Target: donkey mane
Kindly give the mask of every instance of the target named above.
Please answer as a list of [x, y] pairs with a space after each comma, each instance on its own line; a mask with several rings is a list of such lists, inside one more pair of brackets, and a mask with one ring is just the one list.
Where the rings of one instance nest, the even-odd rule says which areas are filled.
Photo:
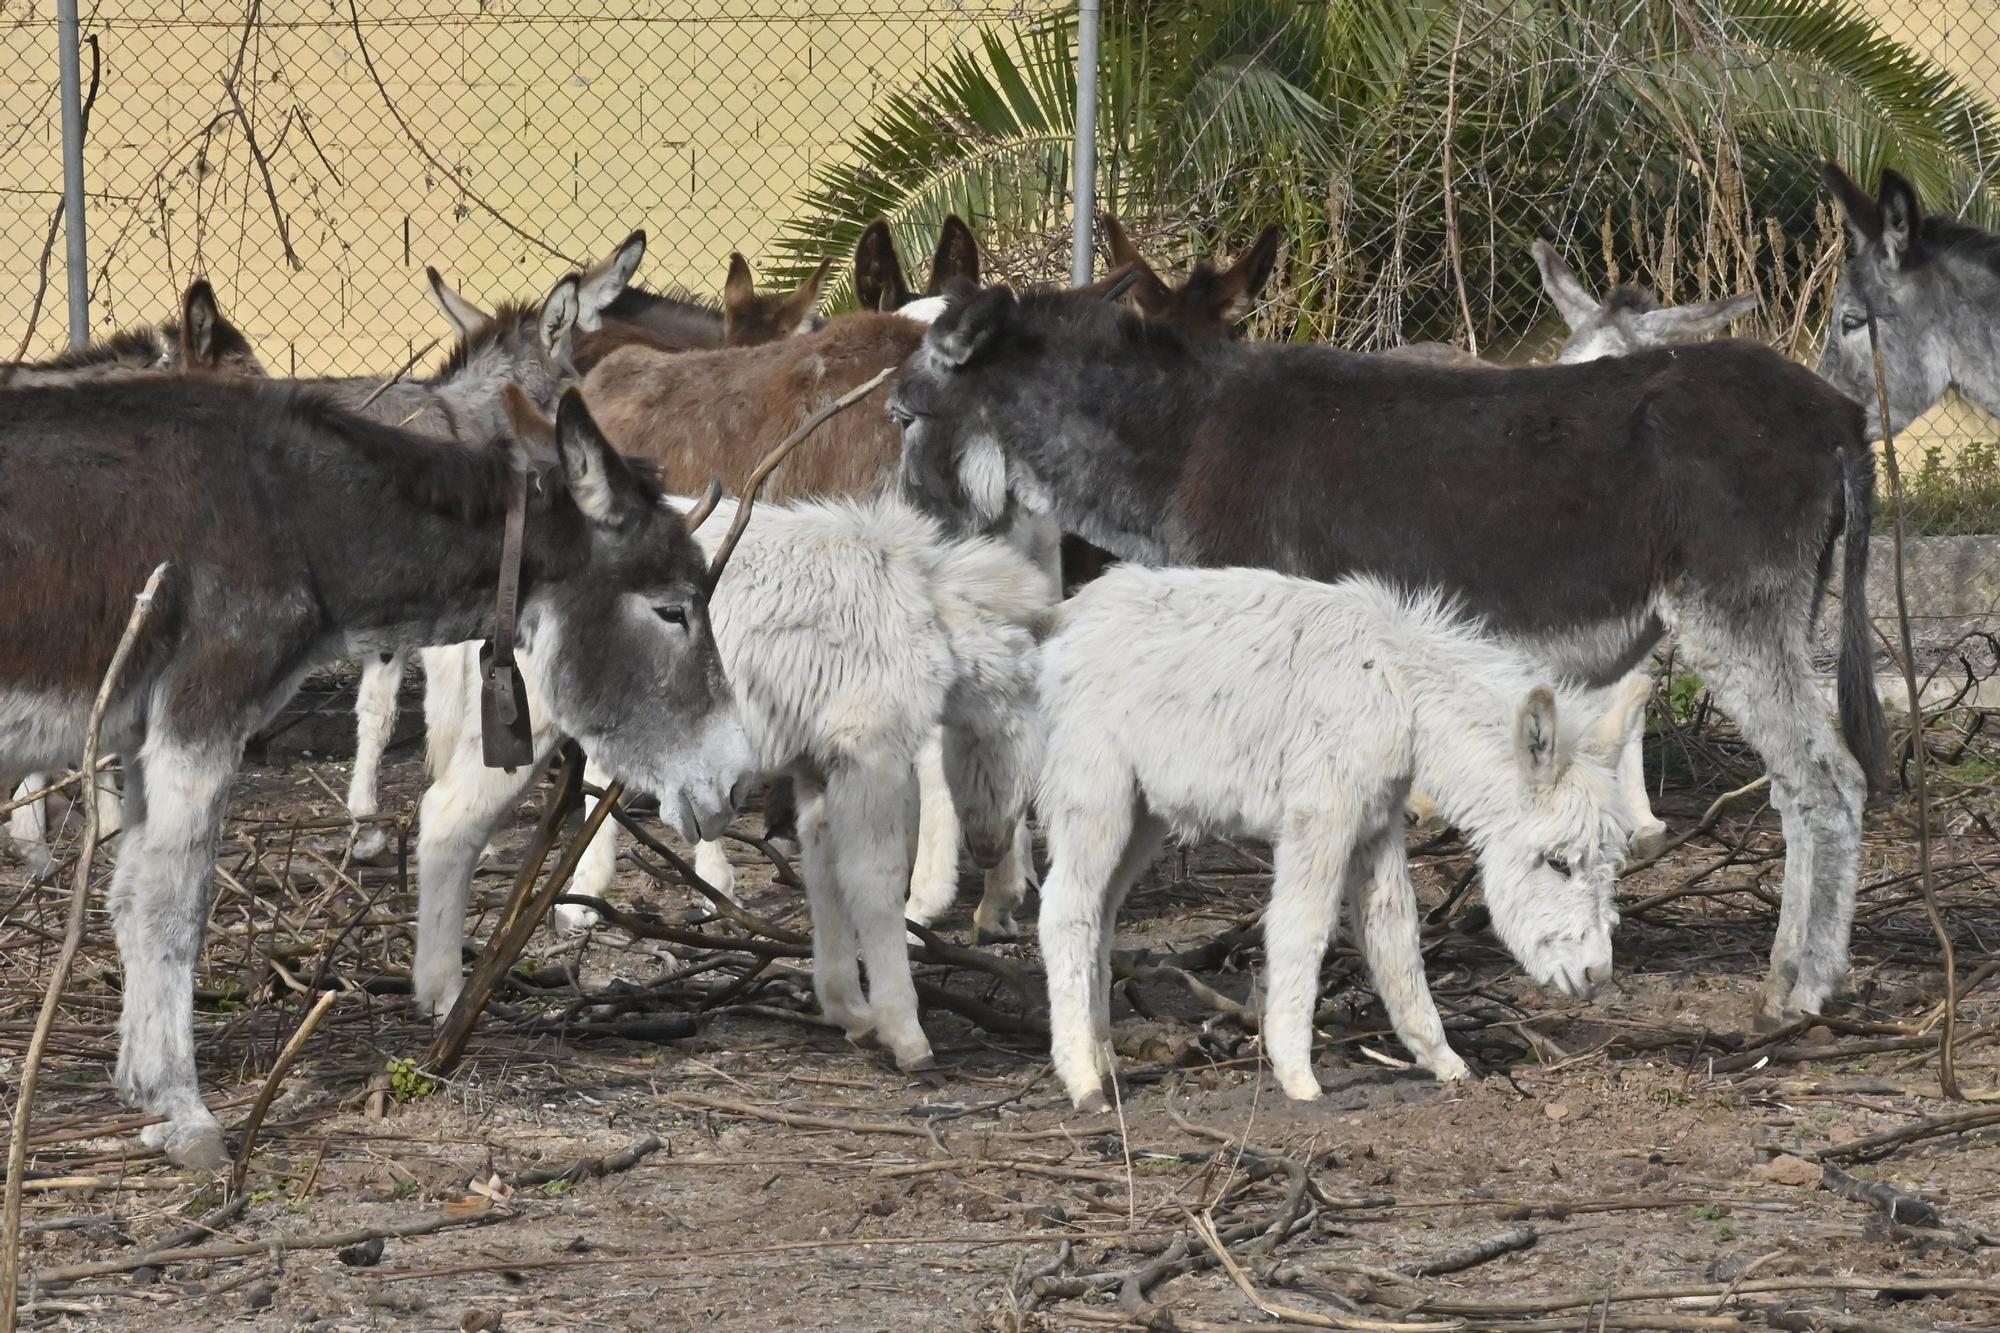
[[1641, 314], [1655, 311], [1660, 308], [1656, 295], [1644, 285], [1633, 283], [1620, 283], [1612, 288], [1605, 298], [1603, 305], [1607, 314], [1616, 315], [1622, 313]]
[[1941, 256], [1954, 255], [1981, 264], [1991, 272], [2000, 275], [2000, 236], [1954, 218], [1931, 215], [1924, 217], [1915, 242], [1906, 260], [1906, 266], [1914, 268]]
[[521, 301], [509, 301], [498, 306], [492, 313], [491, 318], [468, 337], [458, 341], [446, 358], [423, 382], [435, 387], [465, 369], [476, 353], [497, 344], [526, 322], [530, 324], [540, 316], [540, 303]]
[[[140, 360], [156, 361], [165, 354], [160, 332], [147, 328], [134, 328], [114, 333], [80, 348], [71, 349], [53, 358], [33, 364], [41, 369], [56, 370], [78, 369], [109, 363]], [[166, 336], [175, 337], [178, 328], [170, 324], [165, 330]]]

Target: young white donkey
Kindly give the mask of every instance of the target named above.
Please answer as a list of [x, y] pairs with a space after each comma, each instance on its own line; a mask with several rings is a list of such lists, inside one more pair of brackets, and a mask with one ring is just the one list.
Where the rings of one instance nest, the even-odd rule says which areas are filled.
[[1040, 938], [1048, 975], [1054, 1065], [1078, 1106], [1099, 1107], [1109, 1058], [1109, 956], [1116, 911], [1134, 881], [1156, 857], [1165, 832], [1256, 835], [1273, 841], [1276, 872], [1265, 917], [1264, 1044], [1283, 1091], [1296, 1100], [1320, 1095], [1311, 1064], [1312, 1015], [1322, 956], [1350, 890], [1361, 951], [1397, 1033], [1422, 1066], [1447, 1081], [1469, 1072], [1450, 1048], [1424, 979], [1415, 896], [1404, 855], [1404, 801], [1417, 783], [1477, 848], [1493, 926], [1534, 978], [1585, 995], [1611, 974], [1615, 875], [1633, 829], [1616, 787], [1616, 758], [1643, 713], [1643, 680], [1588, 693], [1538, 685], [1534, 666], [1432, 595], [1408, 596], [1370, 579], [1321, 584], [1259, 570], [1120, 568], [1111, 570], [1058, 609], [1039, 672], [1047, 741], [1038, 800], [1053, 863], [1042, 890]]
[[[905, 943], [904, 904], [917, 828], [916, 764], [929, 736], [942, 726], [944, 774], [975, 859], [989, 867], [1007, 854], [1027, 797], [1040, 742], [1034, 703], [1034, 630], [1050, 606], [1046, 581], [1031, 563], [1000, 542], [943, 539], [934, 523], [892, 497], [867, 501], [758, 505], [715, 593], [710, 618], [759, 773], [797, 781], [802, 868], [812, 915], [815, 991], [824, 1013], [857, 1040], [873, 1032], [906, 1070], [928, 1066], [932, 1052], [921, 1028]], [[432, 785], [422, 801], [419, 838], [420, 920], [415, 989], [419, 1007], [442, 1016], [460, 991], [465, 901], [480, 849], [534, 774], [484, 768], [478, 731], [476, 645], [465, 645], [424, 655]], [[580, 892], [603, 891], [616, 857], [615, 829], [607, 826], [593, 843], [577, 875]], [[534, 643], [520, 655], [543, 756], [560, 739], [546, 726]], [[695, 536], [712, 554], [734, 516], [735, 504], [723, 503]], [[867, 994], [860, 987], [857, 956], [868, 965]]]

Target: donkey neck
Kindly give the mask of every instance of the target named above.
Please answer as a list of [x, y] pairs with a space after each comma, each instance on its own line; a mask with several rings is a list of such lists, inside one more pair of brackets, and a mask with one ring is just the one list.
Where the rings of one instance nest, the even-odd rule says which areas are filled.
[[1520, 815], [1523, 776], [1515, 753], [1514, 724], [1517, 711], [1536, 682], [1517, 656], [1440, 614], [1419, 610], [1409, 615], [1386, 635], [1379, 651], [1388, 677], [1408, 708], [1413, 756], [1412, 782], [1435, 801], [1443, 817], [1481, 845], [1485, 831]]
[[1014, 428], [1012, 452], [1024, 467], [1015, 485], [1029, 508], [1049, 511], [1064, 531], [1073, 533], [1130, 562], [1159, 565], [1200, 563], [1192, 537], [1177, 511], [1176, 498], [1191, 449], [1192, 424], [1209, 411], [1222, 368], [1210, 362], [1227, 359], [1233, 348], [1188, 345], [1165, 357], [1122, 355], [1085, 344], [1043, 363], [1064, 366], [1056, 381], [1035, 383], [1010, 414]]

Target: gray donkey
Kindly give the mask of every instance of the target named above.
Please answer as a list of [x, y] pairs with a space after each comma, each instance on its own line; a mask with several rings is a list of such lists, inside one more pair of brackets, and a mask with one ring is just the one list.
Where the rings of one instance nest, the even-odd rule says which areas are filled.
[[1865, 407], [1870, 438], [1881, 439], [1882, 430], [1867, 327], [1871, 310], [1877, 322], [1893, 429], [1900, 431], [1955, 389], [1988, 413], [2000, 413], [2000, 327], [1993, 314], [2000, 306], [2000, 237], [1951, 218], [1923, 215], [1915, 188], [1893, 169], [1882, 172], [1878, 197], [1872, 198], [1836, 164], [1826, 163], [1823, 173], [1844, 214], [1850, 247], [1817, 371], [1828, 381]]
[[433, 442], [353, 415], [293, 386], [156, 377], [0, 393], [0, 400], [0, 651], [0, 768], [31, 769], [74, 760], [100, 680], [147, 572], [165, 563], [168, 572], [105, 716], [104, 743], [127, 758], [127, 814], [109, 904], [125, 974], [116, 1084], [130, 1105], [163, 1118], [144, 1137], [178, 1163], [212, 1169], [227, 1161], [221, 1129], [200, 1098], [194, 1054], [192, 971], [203, 947], [216, 845], [245, 740], [274, 715], [309, 671], [354, 654], [460, 642], [492, 634], [503, 513], [519, 486], [530, 488], [520, 598], [522, 639], [552, 663], [544, 675], [551, 719], [612, 772], [658, 794], [686, 837], [711, 836], [727, 823], [750, 755], [706, 615], [711, 576], [678, 511], [604, 442], [574, 393], [560, 403], [556, 467], [527, 478], [521, 449], [504, 435], [477, 449]]

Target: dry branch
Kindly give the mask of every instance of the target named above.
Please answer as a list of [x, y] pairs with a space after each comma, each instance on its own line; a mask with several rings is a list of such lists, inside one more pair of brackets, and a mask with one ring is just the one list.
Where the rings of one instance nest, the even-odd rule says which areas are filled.
[[[84, 931], [92, 868], [100, 834], [97, 800], [84, 800], [83, 836], [73, 879], [65, 934], [55, 968], [49, 980], [20, 1075], [10, 1139], [3, 1218], [0, 1222], [0, 1333], [11, 1333], [16, 1326], [22, 1196], [33, 1102], [44, 1052]], [[126, 662], [152, 608], [156, 593], [169, 567], [165, 562], [155, 567], [138, 596], [106, 670], [88, 716], [81, 773], [96, 773], [102, 722]]]

